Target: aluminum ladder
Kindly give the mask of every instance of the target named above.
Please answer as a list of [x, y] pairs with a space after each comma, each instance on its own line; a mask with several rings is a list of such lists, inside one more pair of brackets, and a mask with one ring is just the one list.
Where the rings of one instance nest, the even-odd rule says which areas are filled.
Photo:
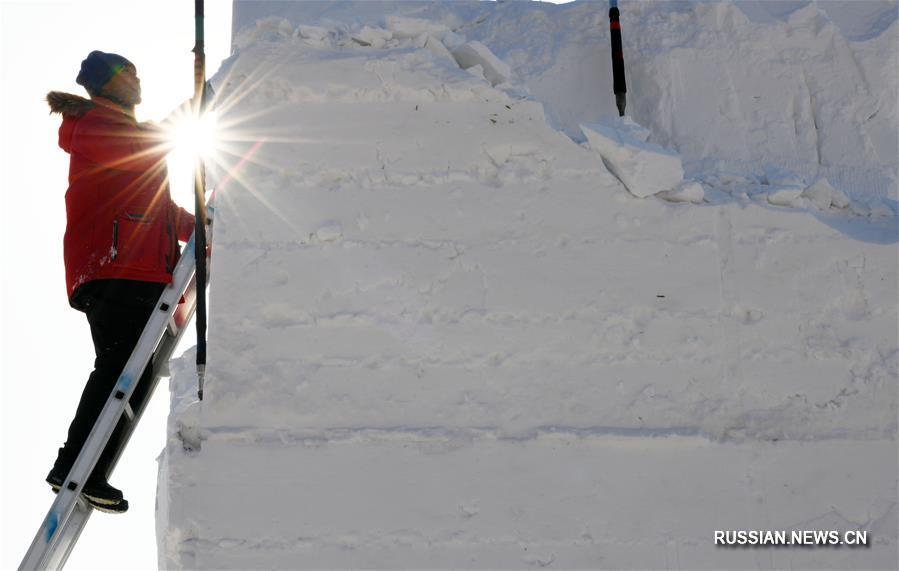
[[[118, 461], [152, 394], [196, 308], [195, 259], [195, 243], [192, 235], [174, 271], [172, 281], [162, 293], [153, 312], [81, 451], [45, 517], [19, 567], [19, 571], [54, 570], [63, 568], [93, 510], [81, 495], [84, 482], [91, 473], [122, 415], [128, 419], [121, 447], [116, 451], [111, 466], [112, 470]], [[132, 410], [129, 401], [138, 380], [151, 358], [153, 372], [148, 394], [139, 410]]]

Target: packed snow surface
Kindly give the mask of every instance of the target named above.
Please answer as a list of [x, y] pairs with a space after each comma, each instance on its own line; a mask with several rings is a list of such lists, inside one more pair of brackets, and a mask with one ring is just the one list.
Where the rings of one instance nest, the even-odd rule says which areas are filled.
[[[235, 54], [216, 75], [220, 120], [231, 131], [223, 166], [212, 169], [217, 191], [205, 401], [197, 403], [190, 356], [173, 364], [169, 444], [161, 460], [158, 523], [160, 566], [171, 569], [426, 568], [895, 568], [897, 564], [897, 256], [895, 106], [897, 24], [883, 4], [867, 4], [861, 17], [811, 3], [789, 10], [760, 3], [629, 3], [622, 17], [632, 119], [609, 119], [613, 112], [605, 15], [595, 4], [358, 2], [308, 3], [239, 2], [235, 8]], [[868, 530], [868, 549], [732, 549], [713, 546], [718, 529]], [[589, 137], [598, 122], [630, 138]]]

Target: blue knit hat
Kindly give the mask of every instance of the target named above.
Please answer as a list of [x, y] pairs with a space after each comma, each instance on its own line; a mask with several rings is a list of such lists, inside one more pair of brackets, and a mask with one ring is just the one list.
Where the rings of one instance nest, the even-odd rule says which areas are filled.
[[118, 54], [107, 53], [98, 50], [91, 52], [81, 64], [81, 68], [76, 80], [78, 84], [84, 86], [90, 95], [97, 95], [101, 92], [104, 85], [127, 65], [134, 66], [129, 60]]

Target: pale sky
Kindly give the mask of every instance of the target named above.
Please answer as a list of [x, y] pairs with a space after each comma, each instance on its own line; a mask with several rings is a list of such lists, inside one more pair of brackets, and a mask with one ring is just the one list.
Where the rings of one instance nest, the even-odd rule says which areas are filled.
[[[57, 147], [58, 116], [50, 116], [43, 96], [53, 89], [87, 96], [75, 80], [82, 60], [92, 49], [120, 53], [135, 63], [143, 87], [143, 102], [137, 109], [139, 120], [159, 120], [193, 93], [194, 2], [188, 0], [120, 1], [74, 0], [57, 2], [0, 0], [0, 266], [0, 479], [0, 569], [16, 569], [54, 498], [44, 479], [64, 438], [95, 357], [85, 316], [67, 306], [61, 246], [65, 224], [64, 195], [67, 187], [68, 155]], [[157, 474], [156, 459], [164, 447], [166, 418], [169, 408], [167, 379], [163, 379], [111, 482], [125, 493], [131, 508], [125, 516], [95, 512], [68, 562], [67, 570], [156, 570], [157, 566], [154, 510]], [[230, 52], [231, 0], [206, 0], [207, 70], [210, 77]], [[173, 181], [175, 201], [193, 211], [190, 178]], [[186, 333], [183, 347], [195, 344], [193, 329]]]

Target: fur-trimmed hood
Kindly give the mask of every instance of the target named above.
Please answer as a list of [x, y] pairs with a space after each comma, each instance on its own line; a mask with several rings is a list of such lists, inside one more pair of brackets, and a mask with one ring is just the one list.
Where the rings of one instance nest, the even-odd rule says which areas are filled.
[[52, 91], [47, 94], [46, 99], [52, 113], [58, 113], [64, 116], [69, 116], [80, 117], [96, 107], [96, 103], [86, 98], [77, 95], [56, 91]]
[[52, 113], [62, 114], [62, 124], [59, 131], [59, 146], [67, 152], [71, 152], [72, 140], [75, 132], [76, 124], [80, 123], [91, 111], [95, 110], [105, 116], [107, 122], [127, 124], [130, 128], [136, 125], [133, 109], [125, 108], [106, 98], [96, 96], [90, 99], [76, 95], [62, 92], [52, 91], [47, 94], [46, 99]]

